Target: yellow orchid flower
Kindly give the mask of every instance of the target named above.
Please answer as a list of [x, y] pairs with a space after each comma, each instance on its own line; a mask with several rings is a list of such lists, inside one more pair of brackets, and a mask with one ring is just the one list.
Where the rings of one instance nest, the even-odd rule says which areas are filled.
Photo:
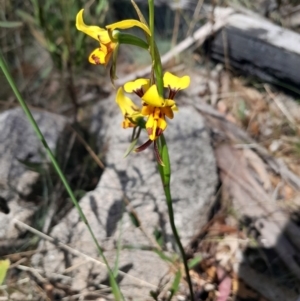
[[123, 86], [126, 93], [134, 93], [140, 97], [143, 102], [143, 105], [141, 110], [132, 102], [130, 98], [126, 97], [122, 88], [119, 88], [116, 100], [120, 107], [124, 117], [123, 128], [137, 126], [136, 118], [146, 117], [147, 119], [145, 126], [149, 137], [148, 141], [136, 149], [137, 152], [141, 151], [148, 147], [153, 141], [156, 146], [156, 139], [163, 133], [167, 126], [166, 117], [170, 119], [174, 118], [174, 111], [178, 111], [174, 98], [177, 92], [188, 87], [190, 83], [190, 77], [188, 76], [178, 77], [168, 72], [164, 73], [164, 87], [169, 87], [169, 95], [167, 99], [160, 96], [156, 85], [154, 84], [150, 86], [150, 79], [141, 78], [134, 81], [128, 82]]
[[151, 35], [149, 28], [144, 24], [139, 21], [132, 19], [125, 20], [111, 24], [106, 26], [106, 29], [91, 25], [91, 26], [84, 24], [83, 16], [84, 8], [77, 13], [76, 19], [76, 28], [81, 31], [95, 39], [100, 43], [100, 48], [96, 48], [89, 56], [89, 62], [93, 64], [100, 64], [107, 65], [114, 50], [118, 42], [116, 36], [114, 40], [114, 29], [128, 29], [134, 27], [138, 27], [145, 31], [149, 35]]
[[119, 106], [124, 118], [122, 125], [123, 128], [134, 127], [137, 125], [137, 120], [138, 118], [142, 118], [143, 116], [140, 111], [140, 110], [132, 101], [129, 97], [125, 96], [122, 86], [117, 90], [116, 101]]
[[124, 86], [124, 90], [129, 93], [134, 93], [138, 95], [143, 101], [143, 106], [141, 112], [142, 115], [148, 118], [145, 126], [148, 134], [151, 141], [155, 141], [157, 137], [159, 137], [167, 127], [166, 117], [172, 119], [174, 115], [173, 111], [178, 111], [175, 101], [173, 99], [178, 91], [186, 88], [190, 85], [190, 80], [189, 76], [185, 76], [180, 78], [168, 72], [166, 72], [164, 76], [164, 86], [169, 88], [169, 97], [165, 99], [159, 95], [157, 87], [155, 84], [150, 86], [150, 82], [149, 79], [138, 79], [134, 81], [126, 83]]
[[[141, 78], [134, 81], [128, 82], [124, 85], [124, 90], [128, 93], [134, 93], [138, 95], [141, 99], [145, 101], [142, 108], [141, 113], [142, 116], [148, 117], [146, 124], [146, 129], [149, 135], [149, 139], [153, 141], [165, 130], [167, 126], [167, 122], [165, 120], [165, 115], [169, 118], [173, 118], [173, 112], [171, 106], [175, 106], [175, 102], [172, 100], [165, 100], [159, 97], [156, 85], [152, 85], [150, 88], [150, 79]], [[165, 106], [160, 106], [162, 104]], [[146, 95], [146, 101], [145, 97]]]

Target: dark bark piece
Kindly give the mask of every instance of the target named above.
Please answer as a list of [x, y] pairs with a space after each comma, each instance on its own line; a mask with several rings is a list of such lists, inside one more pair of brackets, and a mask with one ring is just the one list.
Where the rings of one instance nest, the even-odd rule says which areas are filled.
[[276, 25], [263, 18], [255, 16], [250, 16], [242, 14], [235, 14], [229, 17], [227, 24], [216, 36], [211, 45], [211, 56], [215, 59], [227, 63], [232, 67], [239, 69], [251, 75], [256, 76], [265, 81], [277, 84], [283, 81], [288, 84], [299, 85], [300, 81], [300, 35], [294, 32]]

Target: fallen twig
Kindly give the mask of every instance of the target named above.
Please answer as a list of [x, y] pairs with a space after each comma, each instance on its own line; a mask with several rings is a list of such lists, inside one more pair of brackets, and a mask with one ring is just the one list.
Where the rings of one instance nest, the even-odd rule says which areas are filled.
[[[51, 243], [75, 256], [81, 257], [89, 261], [101, 266], [105, 267], [105, 264], [103, 263], [99, 260], [91, 257], [73, 248], [72, 248], [65, 244], [43, 233], [24, 223], [16, 219], [13, 219], [14, 223], [30, 232], [35, 234], [41, 238]], [[118, 270], [118, 273], [123, 276], [131, 279], [137, 283], [138, 283], [145, 286], [157, 289], [157, 286], [133, 276], [123, 272], [124, 271]]]

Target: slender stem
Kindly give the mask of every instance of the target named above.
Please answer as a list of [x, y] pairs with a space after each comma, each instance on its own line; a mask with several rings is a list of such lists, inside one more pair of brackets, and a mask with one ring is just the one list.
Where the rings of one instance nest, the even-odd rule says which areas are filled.
[[[4, 74], [21, 106], [24, 112], [35, 132], [38, 138], [42, 143], [56, 171], [68, 193], [82, 220], [86, 225], [89, 232], [96, 246], [99, 253], [107, 268], [109, 276], [115, 287], [118, 286], [116, 282], [111, 269], [105, 256], [91, 228], [89, 223], [84, 214], [73, 192], [56, 159], [48, 145], [35, 120], [25, 101], [24, 100], [15, 84], [15, 83], [7, 67], [2, 54], [0, 51], [0, 66]], [[119, 291], [119, 300], [125, 300]]]
[[155, 39], [154, 34], [154, 0], [148, 0], [149, 10], [149, 25], [151, 34], [150, 43], [150, 50], [152, 58], [154, 59], [155, 55], [155, 46], [154, 42], [155, 44], [154, 39]]
[[159, 138], [158, 143], [158, 147], [160, 152], [161, 158], [164, 164], [163, 166], [158, 163], [158, 167], [161, 177], [164, 191], [166, 198], [169, 216], [172, 231], [181, 254], [185, 269], [187, 281], [189, 287], [191, 300], [194, 301], [194, 296], [192, 284], [189, 272], [188, 264], [184, 249], [181, 242], [175, 223], [174, 218], [174, 213], [172, 204], [172, 200], [170, 188], [171, 169], [169, 155], [167, 145], [163, 133]]
[[[151, 34], [150, 41], [150, 52], [152, 59], [152, 71], [154, 67], [155, 69], [155, 53], [154, 28], [154, 0], [148, 0], [149, 12], [149, 25]], [[151, 80], [151, 84], [154, 84], [155, 82], [154, 75], [152, 72]]]
[[188, 264], [185, 252], [180, 239], [175, 223], [174, 218], [174, 214], [173, 210], [172, 201], [170, 190], [170, 186], [165, 186], [164, 189], [165, 194], [167, 201], [168, 210], [171, 227], [172, 231], [181, 254], [184, 265], [186, 275], [192, 301], [194, 301], [194, 296], [192, 284], [189, 272]]
[[[163, 88], [162, 67], [159, 52], [155, 42], [155, 38], [154, 33], [155, 35], [154, 28], [154, 0], [148, 0], [149, 12], [149, 24], [151, 33], [150, 42], [150, 52], [152, 59], [153, 69], [155, 74], [157, 87], [159, 95], [163, 98]], [[153, 84], [155, 83], [154, 79], [151, 79]]]

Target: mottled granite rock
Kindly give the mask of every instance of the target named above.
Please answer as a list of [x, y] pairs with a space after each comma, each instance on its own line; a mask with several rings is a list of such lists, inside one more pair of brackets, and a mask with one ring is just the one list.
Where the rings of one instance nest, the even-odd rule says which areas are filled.
[[[31, 217], [37, 209], [36, 204], [30, 201], [30, 195], [32, 191], [32, 187], [36, 182], [39, 176], [37, 172], [30, 170], [26, 165], [20, 162], [41, 163], [45, 163], [49, 162], [43, 149], [42, 143], [37, 138], [29, 122], [20, 107], [6, 111], [0, 114], [0, 196], [6, 200], [10, 211], [9, 215], [5, 215], [0, 211], [0, 241], [2, 242], [10, 239], [13, 245], [13, 239], [17, 239], [21, 235], [22, 230], [16, 228], [12, 222], [12, 218], [16, 218], [24, 222], [31, 224]], [[61, 116], [41, 111], [33, 111], [33, 115], [46, 139], [51, 149], [55, 151], [59, 137], [67, 123], [67, 119]]]
[[[100, 102], [93, 110], [94, 114], [91, 119], [91, 130], [97, 134], [99, 146], [106, 150], [105, 156], [106, 168], [96, 189], [85, 196], [80, 203], [107, 257], [112, 264], [116, 254], [116, 245], [118, 241], [124, 246], [130, 246], [134, 250], [122, 249], [120, 256], [120, 269], [126, 271], [127, 276], [122, 277], [121, 285], [125, 295], [130, 296], [137, 300], [146, 300], [150, 290], [159, 285], [162, 279], [169, 272], [169, 265], [154, 252], [141, 250], [153, 246], [153, 231], [162, 230], [164, 241], [169, 251], [176, 248], [169, 224], [167, 209], [161, 183], [153, 153], [152, 147], [139, 154], [132, 154], [126, 158], [122, 158], [129, 144], [131, 131], [120, 129], [122, 117], [118, 111], [113, 99], [108, 99]], [[172, 165], [171, 185], [176, 222], [183, 242], [185, 246], [206, 221], [207, 214], [211, 207], [217, 183], [216, 164], [208, 133], [201, 116], [193, 107], [181, 107], [176, 117], [170, 122], [165, 134], [169, 149]], [[48, 252], [34, 256], [33, 263], [36, 267], [43, 268], [48, 277], [56, 273], [64, 273], [66, 268], [73, 265], [74, 269], [69, 274], [69, 284], [80, 291], [92, 284], [96, 287], [107, 278], [105, 268], [95, 264], [53, 248], [50, 243], [45, 243], [42, 247], [50, 250]], [[51, 236], [93, 257], [97, 257], [97, 252], [84, 223], [80, 221], [77, 211], [73, 209], [65, 219], [53, 229]], [[139, 229], [134, 226], [126, 209], [124, 198], [130, 202], [130, 206], [138, 215], [146, 235]], [[140, 143], [148, 139], [143, 132]], [[140, 281], [147, 281], [148, 285]]]

